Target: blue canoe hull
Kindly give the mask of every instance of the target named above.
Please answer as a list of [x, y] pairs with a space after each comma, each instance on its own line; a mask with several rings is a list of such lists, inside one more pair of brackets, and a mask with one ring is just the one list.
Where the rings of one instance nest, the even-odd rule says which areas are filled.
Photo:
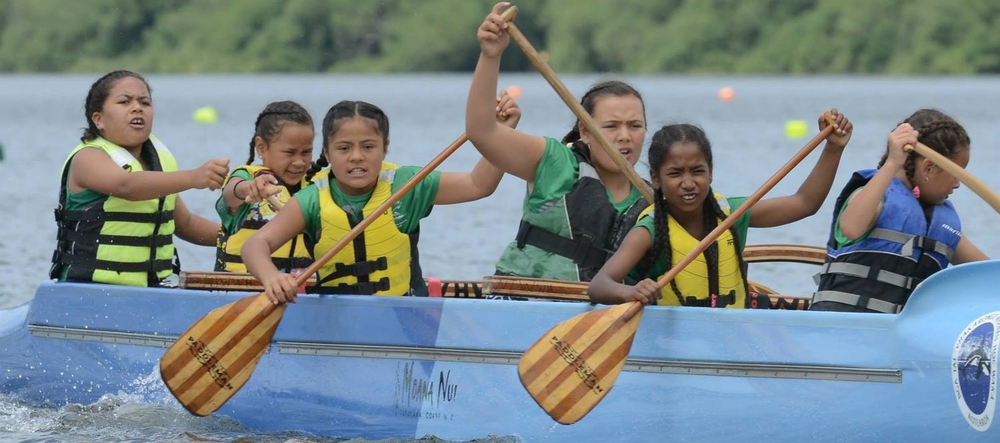
[[[917, 289], [903, 313], [896, 315], [653, 307], [645, 309], [626, 367], [605, 399], [587, 416], [572, 426], [557, 425], [537, 406], [519, 383], [516, 364], [520, 354], [556, 323], [598, 307], [589, 304], [363, 296], [302, 297], [288, 309], [270, 346], [247, 385], [217, 412], [259, 431], [298, 431], [339, 438], [410, 439], [431, 435], [450, 440], [467, 440], [490, 435], [513, 435], [528, 441], [647, 441], [660, 440], [717, 442], [746, 441], [999, 441], [1000, 425], [991, 426], [995, 409], [997, 346], [1000, 336], [1000, 296], [994, 276], [1000, 271], [1000, 260], [952, 267], [933, 276]], [[149, 402], [177, 405], [159, 378], [158, 362], [164, 351], [191, 324], [210, 310], [251, 294], [43, 282], [31, 304], [0, 311], [0, 391], [41, 405], [90, 404], [106, 394], [128, 393]]]

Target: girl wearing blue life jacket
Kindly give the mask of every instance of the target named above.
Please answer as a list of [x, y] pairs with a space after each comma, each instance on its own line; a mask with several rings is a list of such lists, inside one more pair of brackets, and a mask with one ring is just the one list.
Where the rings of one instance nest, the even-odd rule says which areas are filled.
[[828, 247], [827, 261], [818, 277], [818, 289], [814, 296], [810, 310], [894, 313], [900, 312], [916, 285], [928, 276], [952, 264], [988, 259], [973, 243], [962, 235], [959, 217], [948, 197], [959, 185], [959, 180], [915, 151], [905, 152], [902, 147], [921, 142], [965, 169], [970, 160], [970, 140], [964, 128], [947, 114], [933, 109], [920, 109], [905, 120], [889, 136], [887, 149], [876, 170], [856, 171], [837, 199]]
[[[661, 290], [655, 280], [683, 258], [724, 219], [746, 201], [745, 197], [727, 198], [712, 191], [713, 155], [709, 140], [700, 128], [687, 124], [666, 125], [655, 133], [650, 144], [648, 161], [655, 194], [655, 205], [643, 213], [620, 247], [590, 282], [589, 294], [592, 301], [604, 304], [617, 304], [635, 300], [648, 304], [725, 308], [767, 307], [768, 303], [754, 303], [749, 290], [742, 254], [749, 227], [774, 227], [798, 221], [817, 212], [831, 188], [842, 153], [851, 136], [852, 124], [845, 116], [832, 109], [836, 130], [828, 136], [826, 145], [814, 168], [795, 194], [761, 200]], [[627, 276], [639, 282], [634, 285], [622, 284]], [[821, 130], [829, 124], [821, 115], [818, 123]]]
[[50, 277], [63, 281], [77, 281], [139, 286], [154, 286], [179, 268], [173, 244], [174, 235], [195, 244], [213, 246], [220, 225], [190, 212], [178, 194], [189, 189], [219, 189], [228, 170], [228, 159], [210, 160], [197, 169], [179, 171], [175, 159], [166, 145], [151, 133], [154, 115], [151, 90], [143, 77], [135, 72], [120, 70], [105, 74], [92, 85], [86, 99], [84, 110], [88, 124], [79, 144], [69, 155], [62, 168], [59, 201], [56, 212], [57, 240]]

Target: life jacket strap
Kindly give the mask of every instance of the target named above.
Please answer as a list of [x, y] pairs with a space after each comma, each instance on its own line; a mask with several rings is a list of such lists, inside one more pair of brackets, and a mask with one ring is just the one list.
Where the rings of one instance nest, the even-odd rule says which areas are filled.
[[880, 282], [903, 288], [907, 290], [912, 290], [923, 280], [919, 278], [911, 277], [881, 269], [876, 266], [868, 266], [854, 263], [836, 262], [828, 262], [822, 266], [821, 271], [814, 275], [814, 280], [818, 286], [822, 275], [836, 274], [871, 280]]
[[342, 284], [335, 286], [315, 286], [307, 287], [307, 293], [318, 294], [335, 294], [358, 295], [371, 295], [377, 292], [390, 290], [390, 282], [388, 277], [384, 277], [376, 282], [360, 282], [352, 285]]
[[813, 304], [826, 301], [844, 304], [855, 307], [883, 313], [895, 314], [901, 312], [902, 306], [882, 300], [865, 296], [838, 291], [819, 291], [813, 294]]
[[605, 263], [611, 252], [595, 244], [593, 237], [586, 233], [572, 240], [522, 220], [516, 237], [517, 247], [523, 249], [527, 245], [531, 245], [550, 253], [568, 258], [580, 266], [587, 267], [600, 268]]

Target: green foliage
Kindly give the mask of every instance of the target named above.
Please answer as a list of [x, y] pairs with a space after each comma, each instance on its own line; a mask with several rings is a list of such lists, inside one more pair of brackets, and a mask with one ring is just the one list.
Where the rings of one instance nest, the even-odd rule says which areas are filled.
[[[0, 72], [100, 72], [123, 67], [144, 72], [372, 72], [471, 71], [479, 55], [475, 33], [494, 0], [105, 0], [0, 0]], [[967, 74], [1000, 72], [1000, 33], [995, 32], [1000, 10], [1000, 0], [842, 0], [838, 2], [809, 0], [521, 0], [515, 24], [557, 72], [712, 73], [836, 73]], [[521, 51], [511, 47], [503, 59], [503, 70], [533, 70]]]

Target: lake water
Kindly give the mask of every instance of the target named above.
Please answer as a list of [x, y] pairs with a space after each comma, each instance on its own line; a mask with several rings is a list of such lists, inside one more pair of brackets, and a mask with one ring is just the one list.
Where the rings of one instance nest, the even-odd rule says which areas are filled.
[[[964, 124], [974, 145], [969, 170], [992, 189], [1000, 189], [999, 158], [995, 105], [1000, 99], [1000, 81], [993, 77], [891, 78], [867, 77], [708, 77], [624, 76], [644, 94], [651, 134], [665, 123], [690, 122], [705, 128], [715, 151], [714, 189], [726, 195], [749, 195], [800, 149], [808, 139], [786, 139], [785, 121], [799, 119], [810, 121], [810, 136], [816, 132], [815, 121], [820, 112], [836, 106], [855, 123], [855, 134], [844, 155], [832, 195], [839, 191], [854, 170], [874, 167], [884, 150], [886, 137], [895, 124], [920, 107], [939, 107]], [[269, 101], [289, 99], [303, 103], [318, 124], [331, 104], [343, 99], [366, 100], [382, 107], [391, 118], [391, 147], [388, 160], [405, 165], [424, 165], [464, 131], [464, 107], [471, 74], [421, 75], [217, 75], [149, 77], [156, 109], [154, 131], [173, 151], [182, 169], [195, 168], [210, 158], [229, 157], [231, 168], [245, 162], [256, 116]], [[39, 282], [46, 278], [56, 232], [51, 212], [57, 201], [60, 167], [85, 126], [83, 100], [96, 75], [0, 76], [0, 143], [5, 151], [0, 167], [0, 191], [10, 215], [0, 223], [0, 306], [11, 306], [30, 300]], [[161, 442], [166, 441], [331, 441], [304, 436], [253, 433], [220, 418], [194, 419], [181, 409], [132, 402], [127, 392], [94, 404], [56, 409], [34, 408], [0, 396], [0, 441], [74, 442], [89, 441]], [[438, 207], [422, 224], [420, 245], [425, 275], [445, 278], [477, 279], [492, 272], [496, 257], [516, 232], [524, 189], [523, 182], [508, 175], [491, 198], [462, 205]], [[547, 83], [536, 73], [501, 76], [500, 86], [517, 85], [523, 90], [521, 131], [560, 138], [576, 120]], [[951, 197], [962, 215], [965, 235], [991, 257], [1000, 256], [1000, 236], [989, 230], [998, 214], [965, 186]], [[818, 215], [781, 228], [751, 230], [748, 242], [822, 245], [826, 239], [833, 196], [829, 197]], [[783, 293], [807, 295], [814, 289], [809, 265], [752, 266], [751, 277]], [[215, 250], [178, 242], [185, 270], [211, 270]], [[181, 193], [190, 210], [214, 220], [217, 193], [203, 190]], [[796, 191], [819, 155], [814, 153], [777, 185], [770, 195], [786, 195]], [[480, 155], [467, 144], [442, 165], [441, 171], [470, 170]], [[601, 75], [563, 76], [568, 89], [579, 97]], [[193, 123], [192, 112], [201, 106], [215, 106], [219, 120], [210, 126]], [[736, 93], [733, 102], [720, 102], [717, 92], [728, 85]], [[644, 162], [636, 168], [648, 177]]]

